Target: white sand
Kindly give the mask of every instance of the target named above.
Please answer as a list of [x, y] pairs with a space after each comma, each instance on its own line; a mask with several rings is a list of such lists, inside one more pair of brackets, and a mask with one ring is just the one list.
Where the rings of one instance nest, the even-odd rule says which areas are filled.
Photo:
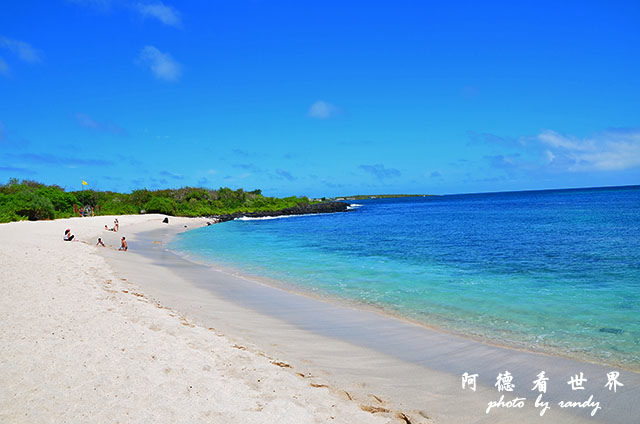
[[[114, 217], [76, 218], [47, 222], [27, 222], [0, 224], [0, 312], [2, 319], [0, 340], [0, 423], [121, 422], [170, 423], [201, 422], [224, 423], [358, 423], [399, 421], [392, 413], [372, 413], [361, 410], [358, 404], [326, 388], [314, 387], [279, 360], [246, 350], [215, 330], [192, 323], [190, 319], [151, 300], [135, 282], [118, 279], [94, 246], [98, 235], [113, 248], [119, 247], [119, 237], [134, 225], [139, 229], [156, 227], [162, 218], [158, 215], [120, 217], [120, 233], [104, 232], [104, 224], [112, 225]], [[171, 218], [171, 226], [203, 226], [204, 220]], [[63, 231], [68, 227], [82, 242], [62, 242]]]
[[[162, 215], [120, 216], [121, 232], [104, 232], [104, 225], [113, 226], [113, 217], [79, 218], [58, 221], [0, 224], [0, 313], [3, 318], [0, 337], [0, 422], [141, 422], [288, 423], [340, 422], [347, 423], [387, 422], [420, 424], [435, 423], [626, 423], [636, 422], [640, 411], [640, 374], [621, 369], [624, 388], [616, 394], [603, 388], [609, 367], [493, 346], [428, 329], [372, 312], [319, 301], [194, 264], [166, 251], [163, 244], [175, 232], [205, 224], [207, 220], [170, 218], [170, 225], [162, 224]], [[507, 369], [516, 377], [516, 391], [505, 398], [527, 397], [527, 406], [521, 410], [500, 409], [485, 415], [486, 404], [501, 397], [494, 387], [496, 374]], [[529, 385], [542, 369], [552, 378], [546, 398], [554, 407], [540, 418]], [[584, 400], [592, 392], [604, 408], [592, 419], [588, 410], [568, 410], [557, 407], [557, 400]], [[566, 385], [567, 378], [582, 370], [590, 379], [588, 392], [571, 392]], [[460, 389], [460, 376], [464, 371], [480, 373], [477, 393]], [[85, 243], [62, 242], [62, 234], [67, 226]], [[124, 235], [130, 243], [130, 252], [118, 252], [119, 238]], [[95, 248], [95, 240], [99, 235], [110, 248]]]

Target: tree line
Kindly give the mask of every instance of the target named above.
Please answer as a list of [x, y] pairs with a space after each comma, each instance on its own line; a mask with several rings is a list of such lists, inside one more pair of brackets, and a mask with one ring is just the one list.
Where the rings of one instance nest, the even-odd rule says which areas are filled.
[[263, 196], [260, 190], [247, 191], [240, 189], [220, 188], [216, 190], [195, 187], [155, 190], [141, 189], [126, 193], [92, 190], [68, 191], [57, 185], [46, 185], [35, 181], [11, 179], [5, 184], [0, 184], [0, 222], [8, 222], [22, 220], [37, 220], [63, 218], [78, 216], [78, 208], [91, 207], [96, 215], [111, 215], [157, 213], [175, 216], [186, 216], [190, 217], [229, 214], [240, 212], [250, 212], [273, 211], [311, 203], [307, 197], [292, 197], [279, 198]]

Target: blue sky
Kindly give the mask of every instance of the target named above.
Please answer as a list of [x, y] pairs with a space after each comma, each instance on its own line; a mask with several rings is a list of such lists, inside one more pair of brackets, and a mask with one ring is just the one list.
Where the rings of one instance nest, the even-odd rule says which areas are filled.
[[187, 186], [261, 188], [265, 194], [324, 196], [364, 193], [455, 193], [639, 184], [640, 176], [640, 2], [624, 2], [404, 2], [197, 1], [171, 2], [111, 0], [4, 2], [0, 15], [0, 182], [16, 177], [57, 184], [76, 191], [84, 178], [95, 189], [120, 191]]

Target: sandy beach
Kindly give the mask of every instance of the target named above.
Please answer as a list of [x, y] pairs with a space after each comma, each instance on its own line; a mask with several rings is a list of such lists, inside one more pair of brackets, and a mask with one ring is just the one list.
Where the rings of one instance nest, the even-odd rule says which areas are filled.
[[[206, 225], [207, 219], [170, 218], [170, 224], [162, 224], [163, 215], [119, 216], [120, 232], [105, 232], [104, 225], [112, 226], [114, 217], [75, 218], [55, 221], [0, 224], [0, 266], [2, 270], [0, 312], [5, 319], [0, 334], [0, 422], [201, 422], [312, 423], [316, 422], [481, 423], [517, 422], [580, 423], [585, 422], [632, 423], [639, 417], [640, 375], [629, 370], [617, 370], [624, 385], [617, 393], [605, 389], [606, 374], [615, 368], [494, 346], [443, 333], [370, 311], [309, 298], [186, 260], [165, 248], [167, 241], [178, 232]], [[530, 384], [542, 369], [555, 382], [544, 396], [551, 406], [541, 417]], [[499, 393], [494, 386], [496, 375], [508, 369], [514, 377], [516, 391]], [[565, 381], [578, 372], [588, 375], [593, 386], [583, 392], [570, 390]], [[522, 408], [487, 407], [505, 394], [505, 402], [518, 396], [528, 399]], [[558, 401], [585, 402], [591, 394], [601, 407], [592, 417], [593, 406], [560, 408]], [[477, 391], [461, 388], [461, 374], [478, 372]], [[62, 242], [64, 228], [70, 228], [80, 242]], [[129, 242], [129, 252], [116, 251], [122, 236]], [[97, 237], [102, 237], [107, 247], [95, 247]]]
[[[108, 217], [62, 220], [51, 222], [23, 222], [0, 225], [0, 257], [2, 296], [0, 308], [3, 318], [0, 349], [0, 423], [125, 422], [291, 422], [387, 422], [386, 418], [375, 416], [325, 388], [315, 388], [293, 373], [282, 368], [288, 366], [279, 360], [248, 351], [214, 329], [194, 324], [190, 318], [153, 301], [136, 282], [120, 278], [105, 262], [94, 245], [98, 235], [110, 246], [117, 247], [120, 235], [130, 236], [133, 224], [139, 229], [162, 221], [160, 216], [120, 217], [120, 233], [108, 233], [100, 229], [114, 220]], [[172, 226], [203, 225], [203, 220], [172, 219]], [[70, 228], [80, 242], [62, 242], [64, 228]], [[122, 255], [132, 252], [113, 252]]]

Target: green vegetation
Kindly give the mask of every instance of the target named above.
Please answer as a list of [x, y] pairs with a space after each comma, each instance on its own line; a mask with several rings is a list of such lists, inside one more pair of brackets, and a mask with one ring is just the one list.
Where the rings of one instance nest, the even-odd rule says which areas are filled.
[[229, 214], [237, 212], [250, 212], [273, 211], [311, 203], [307, 197], [296, 197], [276, 198], [263, 196], [260, 190], [249, 191], [221, 188], [217, 190], [190, 187], [150, 191], [146, 189], [136, 190], [130, 193], [122, 193], [90, 190], [67, 192], [61, 187], [54, 185], [49, 186], [33, 181], [12, 179], [6, 184], [0, 184], [0, 222], [65, 218], [79, 215], [73, 207], [91, 206], [97, 215], [112, 215], [150, 213], [158, 213], [177, 216], [203, 216]]

